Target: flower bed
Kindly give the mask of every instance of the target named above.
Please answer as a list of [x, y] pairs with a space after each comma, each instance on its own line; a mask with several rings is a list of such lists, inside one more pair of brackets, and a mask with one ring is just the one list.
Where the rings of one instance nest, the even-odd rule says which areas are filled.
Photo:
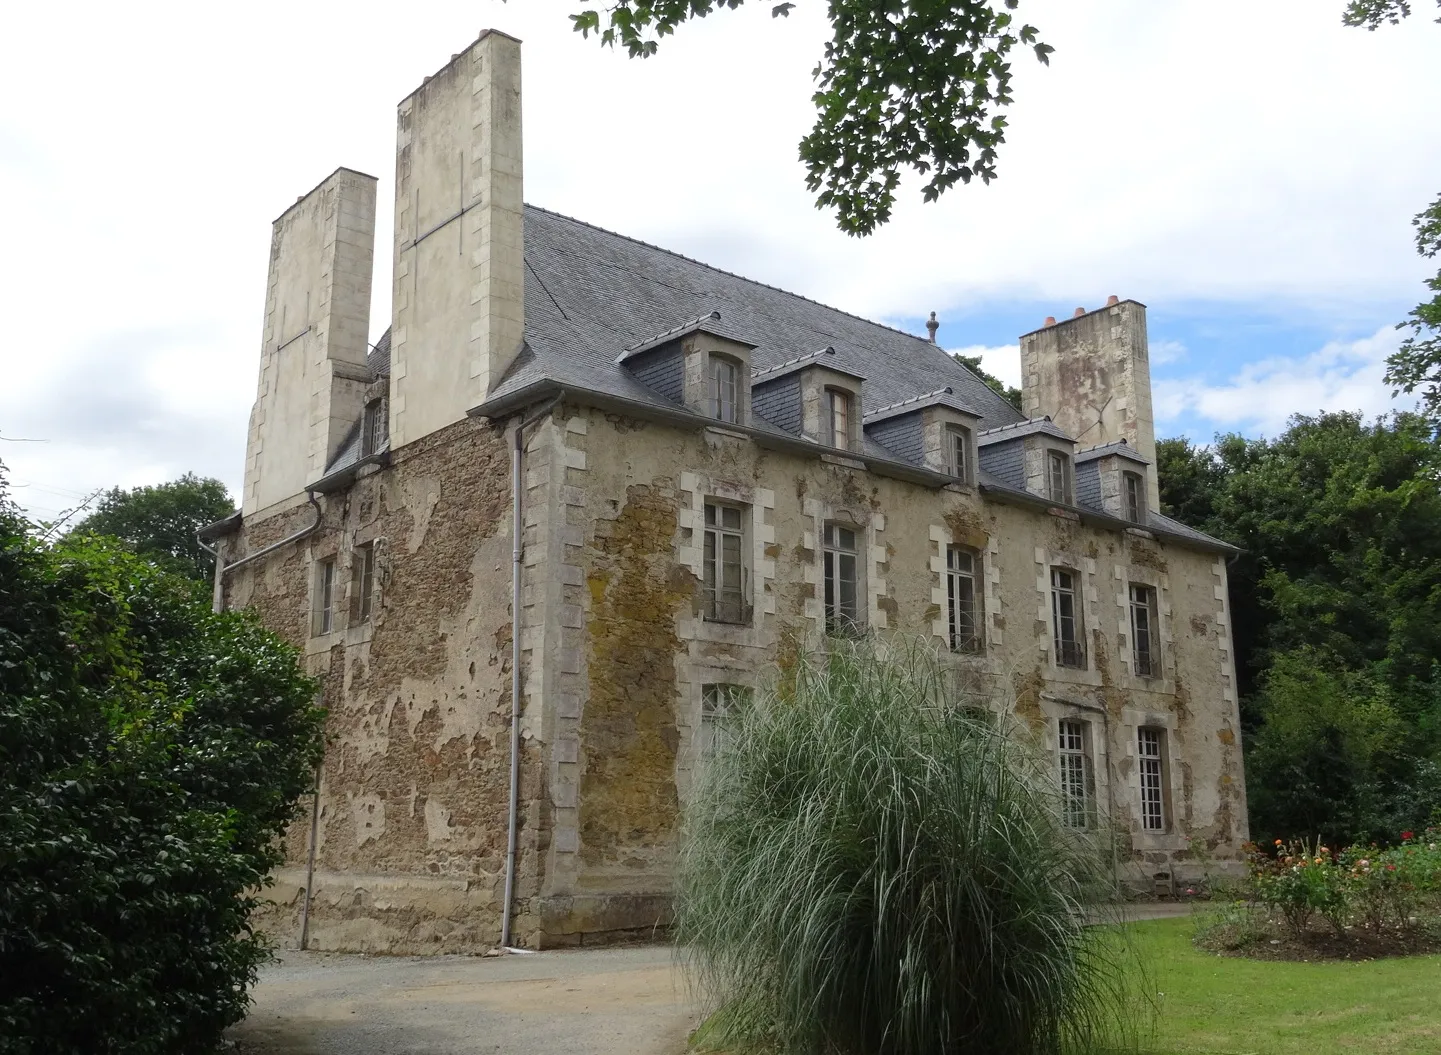
[[1249, 846], [1249, 879], [1242, 898], [1200, 919], [1196, 944], [1213, 951], [1269, 959], [1361, 959], [1441, 951], [1441, 826], [1418, 834], [1407, 830], [1394, 847], [1356, 846], [1337, 851], [1317, 842], [1277, 840], [1270, 850]]

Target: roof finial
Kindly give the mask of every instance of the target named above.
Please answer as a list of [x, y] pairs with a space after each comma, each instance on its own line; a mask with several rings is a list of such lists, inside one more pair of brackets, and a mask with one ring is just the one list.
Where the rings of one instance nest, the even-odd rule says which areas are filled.
[[940, 325], [937, 319], [936, 312], [932, 311], [926, 324], [929, 336], [928, 339], [930, 343], [936, 344], [936, 335]]

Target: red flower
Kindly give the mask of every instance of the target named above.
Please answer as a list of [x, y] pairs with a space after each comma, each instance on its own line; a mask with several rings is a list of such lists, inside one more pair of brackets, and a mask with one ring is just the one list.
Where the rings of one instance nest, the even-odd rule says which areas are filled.
[[1386, 867], [1387, 871], [1391, 871], [1393, 872], [1397, 869], [1395, 864], [1388, 863]]
[[1414, 833], [1410, 831], [1404, 831], [1400, 834], [1403, 840], [1410, 840], [1414, 838]]

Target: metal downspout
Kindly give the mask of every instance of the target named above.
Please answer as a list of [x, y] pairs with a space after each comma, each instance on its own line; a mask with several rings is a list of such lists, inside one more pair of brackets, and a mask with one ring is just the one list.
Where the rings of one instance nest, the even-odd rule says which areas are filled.
[[225, 563], [218, 544], [213, 548], [197, 535], [197, 544], [216, 559], [216, 567], [213, 590], [213, 609], [216, 613], [222, 610], [223, 600], [223, 585], [224, 575], [311, 534], [321, 525], [322, 511], [316, 498], [316, 492], [308, 489], [307, 498], [314, 511], [314, 519], [312, 523], [296, 532], [249, 555], [229, 564]]
[[511, 609], [512, 617], [512, 658], [510, 758], [507, 847], [500, 946], [507, 951], [523, 951], [510, 948], [516, 866], [521, 703], [521, 616], [524, 518], [523, 513], [524, 480], [523, 476], [524, 436], [526, 428], [550, 412], [566, 394], [562, 389], [541, 408], [519, 422], [515, 430], [512, 457], [513, 552]]

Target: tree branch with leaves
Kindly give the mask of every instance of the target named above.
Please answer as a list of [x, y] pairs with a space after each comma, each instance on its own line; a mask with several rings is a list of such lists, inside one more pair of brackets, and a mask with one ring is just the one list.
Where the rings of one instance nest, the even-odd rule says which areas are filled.
[[[993, 180], [1007, 123], [1002, 110], [1012, 102], [1010, 53], [1019, 45], [1046, 64], [1053, 49], [1040, 41], [1036, 27], [1017, 23], [1013, 14], [1020, 0], [828, 0], [832, 36], [814, 72], [816, 123], [798, 145], [808, 189], [815, 193], [817, 207], [834, 209], [840, 229], [851, 235], [867, 236], [890, 219], [904, 170], [923, 175], [922, 199], [932, 202], [957, 183]], [[681, 24], [742, 6], [745, 0], [618, 0], [608, 8], [589, 5], [570, 17], [576, 30], [606, 46], [624, 48], [631, 57], [649, 57]], [[772, 17], [786, 17], [796, 4], [774, 3]]]

